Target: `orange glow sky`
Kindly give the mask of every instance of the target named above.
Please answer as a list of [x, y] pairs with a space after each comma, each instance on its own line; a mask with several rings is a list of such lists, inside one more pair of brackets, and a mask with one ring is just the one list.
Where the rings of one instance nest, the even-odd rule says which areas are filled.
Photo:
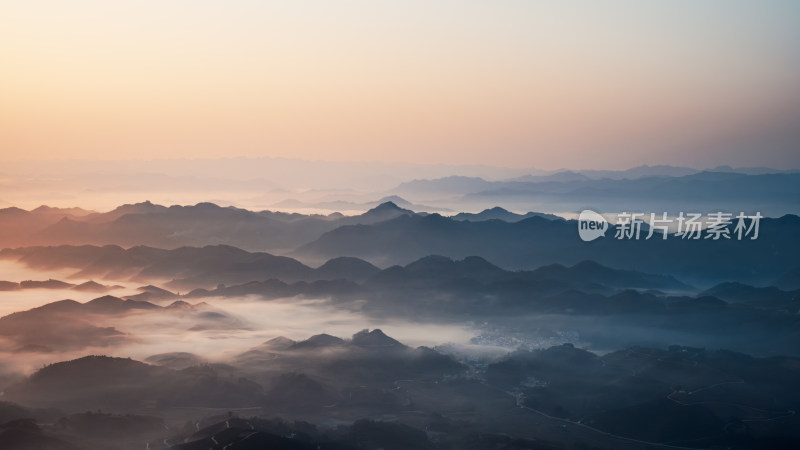
[[3, 2], [0, 14], [0, 159], [132, 159], [241, 156], [273, 156], [328, 160], [367, 160], [553, 168], [625, 168], [640, 164], [712, 165], [800, 167], [800, 1], [567, 1], [563, 2], [446, 0], [269, 2], [265, 1], [35, 1]]

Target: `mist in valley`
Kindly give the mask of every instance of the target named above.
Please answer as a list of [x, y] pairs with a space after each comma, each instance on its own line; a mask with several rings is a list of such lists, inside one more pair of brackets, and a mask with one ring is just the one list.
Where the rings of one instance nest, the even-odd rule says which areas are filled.
[[800, 448], [800, 112], [800, 1], [625, 2], [259, 2], [0, 2], [0, 440], [0, 450], [628, 450], [657, 449], [795, 450]]
[[[751, 286], [749, 292], [723, 283], [711, 289], [694, 287], [667, 276], [612, 269], [589, 262], [569, 266], [547, 265], [533, 271], [505, 271], [480, 258], [427, 257], [405, 266], [377, 267], [353, 258], [338, 259], [315, 268], [284, 259], [217, 246], [168, 250], [87, 246], [21, 248], [3, 254], [4, 289], [0, 292], [1, 418], [33, 418], [35, 422], [8, 422], [3, 429], [8, 442], [46, 442], [55, 448], [182, 448], [257, 445], [265, 439], [301, 447], [332, 444], [364, 448], [463, 448], [467, 446], [517, 445], [521, 448], [634, 448], [644, 441], [649, 447], [750, 442], [793, 442], [795, 395], [786, 395], [777, 403], [770, 399], [774, 392], [791, 392], [796, 382], [797, 328], [795, 293]], [[658, 427], [643, 429], [634, 425], [643, 408]], [[743, 422], [748, 426], [721, 436], [713, 431]], [[671, 424], [683, 417], [681, 432]]]

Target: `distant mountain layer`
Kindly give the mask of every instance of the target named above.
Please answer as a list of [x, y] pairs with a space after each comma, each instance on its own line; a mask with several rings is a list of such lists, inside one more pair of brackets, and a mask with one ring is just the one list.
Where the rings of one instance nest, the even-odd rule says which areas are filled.
[[[692, 283], [705, 284], [734, 280], [754, 284], [767, 284], [799, 267], [795, 253], [800, 246], [800, 217], [793, 215], [761, 219], [758, 239], [682, 239], [673, 235], [665, 240], [656, 237], [649, 239], [614, 239], [615, 228], [610, 225], [604, 237], [591, 242], [582, 242], [578, 236], [577, 221], [551, 220], [540, 217], [532, 217], [515, 222], [495, 221], [460, 221], [434, 214], [426, 216], [402, 216], [376, 224], [343, 226], [327, 233], [317, 240], [299, 248], [294, 254], [299, 257], [323, 259], [343, 255], [358, 257], [380, 265], [405, 264], [431, 254], [436, 254], [458, 259], [476, 255], [507, 268], [526, 269], [554, 263], [572, 265], [584, 260], [590, 260], [615, 268], [670, 274]], [[791, 279], [787, 274], [784, 283], [791, 286]]]
[[[84, 212], [76, 215], [73, 209], [61, 209], [42, 207], [29, 211], [13, 208], [0, 209], [0, 246], [81, 244], [118, 245], [127, 246], [146, 245], [165, 248], [188, 246], [223, 244], [251, 250], [290, 250], [319, 238], [322, 234], [342, 226], [358, 224], [370, 225], [402, 216], [426, 216], [424, 212], [418, 213], [407, 207], [420, 208], [396, 196], [389, 196], [361, 215], [346, 216], [336, 213], [325, 216], [265, 211], [256, 212], [232, 207], [220, 207], [211, 203], [202, 203], [191, 206], [176, 206], [166, 207], [148, 202], [121, 206], [107, 213]], [[480, 221], [493, 219], [508, 221], [516, 221], [535, 216], [558, 219], [555, 215], [532, 212], [525, 214], [516, 214], [498, 207], [475, 214], [463, 212], [452, 217], [456, 220]], [[348, 205], [356, 210], [366, 205]]]
[[[194, 306], [184, 302], [176, 302], [164, 307], [149, 302], [115, 297], [106, 295], [81, 304], [73, 300], [63, 300], [50, 303], [29, 310], [16, 312], [0, 318], [0, 336], [5, 339], [0, 346], [5, 351], [46, 353], [84, 348], [89, 346], [104, 347], [122, 343], [128, 338], [126, 333], [113, 327], [105, 327], [92, 320], [96, 316], [105, 316], [122, 315], [132, 312], [143, 312], [176, 311], [180, 309], [182, 313], [196, 311], [200, 313], [208, 309], [204, 304]], [[228, 319], [217, 312], [216, 322], [220, 322]]]
[[318, 209], [338, 211], [354, 211], [371, 209], [390, 202], [400, 207], [418, 212], [449, 212], [449, 209], [435, 206], [415, 204], [406, 200], [399, 196], [395, 195], [390, 195], [384, 197], [377, 201], [367, 202], [356, 202], [343, 200], [311, 202], [306, 202], [295, 199], [286, 199], [271, 206], [277, 209]]
[[[79, 275], [89, 278], [99, 274], [112, 278], [147, 277], [186, 279], [224, 270], [229, 274], [216, 276], [237, 283], [275, 278], [288, 282], [338, 278], [357, 269], [350, 264], [360, 264], [361, 279], [371, 276], [375, 268], [340, 257], [354, 257], [379, 266], [407, 264], [429, 255], [441, 255], [457, 259], [479, 256], [508, 269], [530, 269], [552, 263], [572, 265], [585, 260], [591, 260], [610, 267], [673, 275], [692, 284], [711, 285], [726, 281], [737, 281], [756, 285], [775, 284], [789, 290], [798, 288], [797, 273], [800, 268], [791, 250], [797, 248], [800, 222], [795, 215], [761, 219], [758, 240], [692, 240], [676, 238], [620, 241], [613, 238], [613, 227], [604, 238], [586, 244], [577, 238], [577, 223], [541, 213], [516, 214], [501, 208], [492, 208], [476, 214], [463, 213], [448, 217], [432, 214], [417, 214], [388, 201], [361, 215], [348, 217], [337, 214], [321, 216], [249, 211], [203, 203], [197, 205], [165, 207], [146, 203], [124, 206], [105, 214], [87, 214], [78, 218], [65, 218], [32, 235], [28, 240], [61, 243], [107, 242], [132, 247], [124, 253], [128, 261], [116, 260], [120, 247], [107, 247], [108, 261], [97, 259], [96, 250], [71, 250], [65, 255], [51, 254], [35, 262], [38, 267], [73, 267], [83, 270]], [[316, 265], [333, 259], [327, 267], [313, 270], [304, 265], [266, 253], [244, 254], [235, 247], [244, 248], [277, 248], [277, 253], [290, 255]], [[35, 213], [10, 208], [0, 211], [0, 223], [23, 223]], [[692, 177], [726, 180], [744, 175], [725, 173], [699, 173]], [[213, 256], [183, 247], [218, 243]], [[175, 248], [176, 253], [168, 254], [158, 248]], [[702, 190], [685, 198], [704, 196]], [[150, 268], [160, 257], [166, 260]], [[226, 261], [239, 265], [222, 267]], [[789, 177], [795, 175], [781, 174], [768, 176]], [[781, 182], [774, 185], [774, 190], [783, 187]]]
[[0, 291], [7, 291], [25, 289], [70, 289], [78, 291], [93, 292], [104, 292], [115, 289], [121, 288], [121, 286], [108, 286], [100, 284], [91, 280], [80, 284], [74, 284], [65, 282], [58, 280], [50, 279], [45, 281], [29, 280], [20, 282], [0, 281]]
[[629, 177], [605, 172], [589, 173], [564, 172], [543, 176], [530, 176], [501, 181], [490, 181], [474, 177], [450, 177], [427, 180], [416, 180], [399, 185], [389, 192], [421, 201], [446, 197], [466, 206], [493, 204], [516, 208], [537, 205], [547, 211], [578, 211], [587, 207], [597, 210], [613, 212], [625, 211], [658, 212], [700, 211], [709, 212], [721, 210], [758, 211], [773, 216], [797, 212], [796, 199], [800, 197], [800, 173], [791, 171], [776, 173], [753, 170], [751, 174], [733, 172], [722, 167], [714, 171], [694, 172], [643, 170]]
[[76, 270], [76, 278], [96, 277], [112, 279], [129, 279], [145, 282], [152, 280], [176, 280], [175, 285], [194, 288], [215, 286], [220, 283], [242, 283], [257, 280], [280, 279], [288, 282], [344, 279], [361, 282], [375, 274], [381, 270], [366, 261], [348, 257], [334, 258], [315, 269], [305, 265], [294, 259], [260, 252], [252, 253], [229, 246], [182, 247], [174, 250], [168, 250], [142, 246], [126, 249], [116, 246], [87, 246], [30, 247], [17, 249], [5, 249], [0, 252], [0, 258], [14, 259], [32, 268], [44, 270], [62, 268], [72, 268]]
[[497, 220], [508, 222], [517, 222], [532, 217], [540, 217], [552, 220], [561, 220], [561, 218], [557, 215], [534, 212], [529, 212], [525, 214], [516, 214], [508, 211], [500, 207], [495, 207], [493, 208], [487, 209], [479, 213], [461, 213], [451, 216], [452, 219], [462, 221], [474, 221]]
[[800, 218], [795, 215], [760, 219], [758, 239], [685, 239], [672, 235], [665, 239], [614, 239], [615, 228], [610, 226], [604, 237], [591, 242], [581, 242], [577, 232], [577, 222], [535, 216], [519, 220], [458, 220], [436, 214], [417, 215], [388, 203], [360, 216], [372, 218], [374, 222], [339, 226], [289, 254], [321, 266], [315, 269], [292, 258], [260, 252], [247, 252], [231, 246], [184, 247], [168, 250], [146, 246], [135, 246], [126, 250], [118, 246], [90, 246], [30, 247], [0, 251], [0, 256], [15, 259], [36, 268], [75, 268], [81, 278], [132, 279], [148, 283], [149, 279], [186, 280], [180, 288], [213, 287], [218, 283], [237, 284], [274, 278], [285, 282], [345, 279], [360, 282], [374, 275], [378, 266], [405, 265], [430, 255], [439, 255], [456, 259], [478, 256], [507, 269], [526, 270], [554, 263], [570, 266], [588, 260], [613, 268], [671, 275], [690, 284], [708, 286], [729, 280], [756, 285], [777, 285], [786, 290], [797, 289], [797, 271], [800, 267], [794, 252], [800, 245]]
[[[303, 286], [347, 289], [356, 285], [431, 284], [466, 282], [490, 283], [513, 280], [532, 282], [562, 282], [576, 287], [635, 288], [645, 289], [688, 290], [692, 288], [670, 276], [649, 274], [630, 270], [617, 270], [589, 261], [584, 261], [570, 267], [559, 265], [547, 265], [533, 271], [507, 271], [477, 256], [456, 260], [441, 256], [427, 256], [402, 267], [391, 267], [383, 270], [363, 260], [352, 257], [339, 257], [331, 259], [317, 268], [307, 266], [291, 258], [262, 253], [253, 253], [227, 246], [186, 247], [170, 250], [142, 247], [126, 249], [115, 246], [60, 246], [56, 247], [29, 247], [0, 250], [0, 258], [13, 259], [35, 269], [55, 269], [74, 268], [80, 277], [92, 276], [117, 279], [150, 280], [154, 279], [169, 280], [168, 286], [181, 289], [216, 287], [220, 290], [228, 289], [225, 285], [248, 283], [263, 283], [271, 289], [297, 282], [314, 282]], [[169, 296], [173, 293], [154, 288], [144, 288], [143, 294]], [[249, 284], [248, 290], [256, 289], [255, 285]], [[73, 286], [55, 280], [50, 282]]]
[[[377, 202], [330, 201], [314, 205], [288, 201], [280, 206], [292, 208], [311, 206], [348, 210], [373, 207], [361, 215], [347, 216], [337, 213], [326, 215], [247, 210], [233, 207], [221, 207], [211, 203], [167, 207], [146, 202], [121, 206], [110, 212], [98, 213], [72, 208], [63, 209], [42, 207], [29, 211], [11, 207], [0, 210], [0, 247], [72, 244], [110, 244], [126, 246], [145, 245], [164, 248], [218, 244], [230, 245], [249, 250], [285, 253], [319, 239], [323, 234], [348, 225], [371, 225], [404, 216], [421, 217], [433, 211], [446, 212], [455, 220], [478, 221], [495, 219], [514, 222], [537, 216], [553, 219], [551, 215], [542, 212], [576, 212], [586, 208], [613, 213], [624, 211], [648, 213], [710, 212], [721, 211], [734, 213], [759, 211], [766, 216], [777, 217], [798, 212], [796, 199], [800, 197], [800, 173], [768, 171], [755, 168], [744, 173], [723, 167], [710, 171], [688, 173], [682, 168], [641, 167], [621, 177], [619, 173], [565, 171], [543, 176], [532, 176], [500, 181], [491, 181], [475, 177], [455, 176], [437, 179], [411, 181], [376, 195], [383, 197]], [[466, 211], [486, 210], [479, 213], [450, 213], [444, 207]], [[442, 207], [425, 206], [434, 202]], [[541, 211], [518, 214], [509, 212]]]
[[49, 210], [44, 213], [38, 209], [29, 212], [18, 208], [0, 209], [0, 247], [27, 245], [94, 244], [110, 244], [127, 246], [144, 245], [169, 248], [191, 245], [225, 244], [253, 250], [289, 250], [315, 239], [325, 232], [348, 224], [371, 224], [405, 215], [414, 215], [413, 211], [402, 208], [391, 202], [385, 202], [360, 215], [346, 216], [336, 213], [327, 216], [294, 214], [268, 211], [257, 212], [231, 207], [221, 207], [211, 203], [201, 203], [191, 206], [163, 206], [145, 203], [121, 206], [110, 212], [77, 215], [68, 210], [57, 213]]
[[752, 302], [756, 304], [777, 304], [795, 301], [800, 306], [800, 289], [790, 291], [782, 290], [774, 286], [764, 287], [756, 287], [736, 282], [726, 282], [715, 286], [702, 292], [700, 295], [705, 295], [714, 296], [730, 302]]

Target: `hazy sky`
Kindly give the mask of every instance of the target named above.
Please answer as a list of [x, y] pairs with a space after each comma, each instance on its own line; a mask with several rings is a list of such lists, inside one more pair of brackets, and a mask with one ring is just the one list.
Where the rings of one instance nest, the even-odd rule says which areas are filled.
[[3, 159], [96, 158], [111, 159], [172, 157], [277, 156], [329, 160], [369, 160], [558, 168], [615, 168], [662, 163], [705, 167], [721, 164], [800, 168], [800, 1], [599, 1], [471, 0], [337, 1], [61, 1], [27, 0], [0, 4], [0, 149]]

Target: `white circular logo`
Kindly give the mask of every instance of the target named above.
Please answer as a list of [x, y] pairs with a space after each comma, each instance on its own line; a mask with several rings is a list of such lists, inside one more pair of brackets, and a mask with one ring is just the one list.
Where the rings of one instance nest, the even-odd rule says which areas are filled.
[[603, 216], [591, 210], [584, 210], [579, 214], [578, 225], [578, 230], [580, 238], [584, 241], [592, 241], [600, 237], [603, 237], [608, 227], [608, 223]]

